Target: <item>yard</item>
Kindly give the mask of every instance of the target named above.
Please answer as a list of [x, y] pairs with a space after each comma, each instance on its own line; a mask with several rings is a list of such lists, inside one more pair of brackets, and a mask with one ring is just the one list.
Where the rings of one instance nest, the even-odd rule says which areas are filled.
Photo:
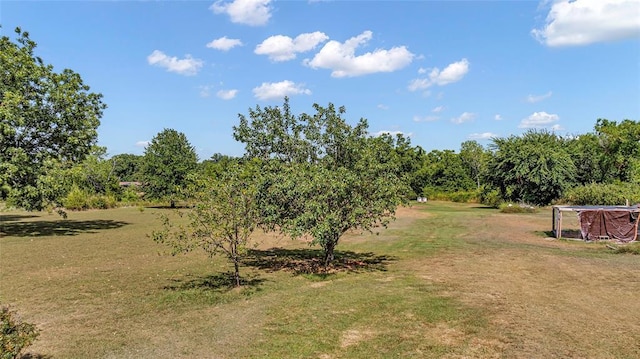
[[167, 250], [146, 236], [158, 225], [157, 212], [167, 210], [127, 208], [70, 213], [67, 221], [52, 213], [0, 212], [0, 303], [9, 304], [26, 321], [36, 324], [42, 334], [29, 350], [30, 358], [395, 358], [480, 358], [503, 357], [550, 358], [640, 358], [640, 255], [615, 254], [602, 243], [550, 239], [551, 209], [532, 214], [503, 214], [480, 205], [430, 202], [399, 209], [397, 221], [378, 235], [354, 233], [342, 239], [337, 248], [336, 268], [326, 274], [310, 273], [310, 261], [321, 253], [303, 242], [262, 234], [255, 235], [259, 246], [249, 251], [241, 271], [245, 285], [239, 289], [229, 288], [226, 272], [233, 268], [222, 258], [211, 259], [199, 251], [176, 257], [158, 254]]

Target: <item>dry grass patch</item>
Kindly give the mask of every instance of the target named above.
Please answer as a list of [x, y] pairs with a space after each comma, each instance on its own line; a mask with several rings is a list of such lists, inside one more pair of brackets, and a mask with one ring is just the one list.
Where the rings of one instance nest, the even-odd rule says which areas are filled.
[[30, 349], [33, 356], [64, 358], [373, 358], [448, 358], [537, 357], [640, 358], [640, 301], [634, 300], [640, 292], [640, 258], [631, 254], [615, 254], [603, 244], [547, 239], [552, 215], [543, 210], [535, 214], [504, 214], [476, 205], [430, 202], [399, 209], [397, 221], [379, 235], [354, 233], [344, 237], [337, 248], [337, 260], [327, 273], [318, 272], [319, 250], [302, 241], [293, 241], [270, 234], [257, 234], [259, 246], [250, 253], [241, 270], [245, 286], [232, 290], [226, 273], [231, 269], [226, 261], [196, 252], [176, 257], [157, 255], [165, 249], [146, 237], [158, 224], [154, 213], [161, 209], [121, 209], [72, 213], [68, 222], [47, 214], [3, 213], [0, 243], [0, 302], [10, 304], [27, 321], [37, 325], [42, 335]]

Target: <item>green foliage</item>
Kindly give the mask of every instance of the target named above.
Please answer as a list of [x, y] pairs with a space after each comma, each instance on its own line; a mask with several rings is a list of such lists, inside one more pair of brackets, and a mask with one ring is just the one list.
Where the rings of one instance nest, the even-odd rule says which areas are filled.
[[11, 311], [9, 307], [2, 305], [0, 309], [0, 359], [10, 359], [19, 358], [24, 349], [31, 345], [39, 335], [39, 330], [32, 324], [21, 321], [15, 312]]
[[423, 176], [425, 180], [423, 195], [429, 197], [429, 193], [449, 193], [472, 190], [476, 188], [475, 180], [471, 176], [471, 172], [467, 171], [461, 157], [452, 150], [446, 150], [442, 151], [434, 150], [427, 154], [424, 159]]
[[64, 207], [70, 210], [84, 210], [88, 208], [88, 200], [89, 196], [85, 191], [76, 186], [73, 186], [64, 199], [63, 202]]
[[490, 157], [490, 153], [483, 148], [477, 141], [466, 141], [461, 144], [459, 156], [463, 165], [465, 168], [469, 177], [475, 180], [477, 189], [480, 189], [481, 185], [481, 178], [483, 173], [485, 172], [487, 163]]
[[472, 203], [479, 202], [480, 198], [480, 191], [467, 191], [445, 192], [438, 192], [437, 189], [431, 188], [425, 188], [422, 194], [430, 200], [448, 201], [460, 203]]
[[503, 201], [499, 191], [495, 189], [486, 188], [481, 191], [480, 198], [480, 203], [495, 208], [499, 208]]
[[599, 182], [586, 185], [580, 186], [568, 190], [562, 201], [576, 205], [625, 205], [628, 200], [630, 204], [640, 203], [640, 188], [637, 184], [629, 183], [603, 184]]
[[493, 139], [493, 154], [488, 163], [486, 177], [489, 184], [499, 189], [502, 197], [509, 201], [530, 203], [538, 205], [546, 205], [559, 198], [574, 182], [576, 174], [576, 168], [565, 145], [566, 141], [551, 132], [530, 130], [520, 137], [499, 138]]
[[282, 108], [273, 107], [249, 109], [250, 122], [245, 116], [240, 115], [240, 124], [234, 128], [234, 137], [245, 144], [247, 158], [260, 158], [268, 165], [263, 168], [265, 179], [262, 185], [260, 203], [265, 228], [280, 231], [294, 238], [307, 235], [313, 238], [312, 243], [323, 247], [325, 267], [333, 258], [335, 247], [344, 233], [351, 230], [364, 230], [369, 231], [378, 226], [385, 226], [393, 218], [397, 205], [406, 202], [405, 194], [410, 190], [399, 176], [398, 162], [388, 138], [372, 138], [367, 135], [367, 122], [362, 118], [353, 128], [341, 117], [346, 111], [345, 107], [335, 108], [332, 103], [325, 107], [314, 104], [315, 114], [311, 115], [304, 113], [296, 117], [291, 113], [287, 97]]
[[141, 175], [143, 182], [143, 191], [147, 198], [159, 200], [169, 200], [173, 208], [175, 205], [175, 201], [183, 197], [182, 192], [187, 182], [187, 177], [197, 169], [197, 156], [194, 149], [190, 144], [184, 134], [172, 129], [164, 129], [153, 138], [150, 144], [146, 147], [141, 167]]
[[[195, 175], [190, 178], [191, 182], [187, 191], [189, 199], [193, 201], [194, 207], [186, 213], [189, 220], [188, 226], [176, 226], [167, 216], [163, 216], [163, 229], [152, 233], [154, 241], [170, 246], [173, 255], [189, 252], [199, 247], [211, 256], [222, 253], [234, 264], [234, 275], [236, 287], [241, 285], [239, 270], [240, 260], [245, 254], [251, 235], [260, 222], [260, 213], [257, 200], [258, 196], [258, 190], [261, 179], [257, 160], [242, 165], [236, 164], [227, 166], [226, 171], [215, 177], [203, 175]], [[180, 217], [184, 214], [179, 211]]]
[[119, 154], [111, 157], [110, 159], [114, 176], [120, 181], [129, 182], [136, 182], [140, 181], [140, 168], [143, 158], [144, 157], [136, 155], [130, 154]]
[[640, 146], [640, 121], [624, 120], [619, 123], [604, 119], [598, 119], [595, 128], [596, 134], [603, 151], [603, 155], [601, 158], [601, 167], [605, 176], [605, 180], [609, 182], [614, 181], [631, 182], [640, 183]]
[[30, 39], [28, 33], [16, 28], [17, 42], [12, 42], [10, 38], [5, 36], [0, 38], [0, 111], [0, 197], [9, 199], [13, 204], [31, 210], [44, 208], [57, 199], [48, 196], [57, 192], [48, 189], [45, 185], [52, 183], [45, 178], [48, 172], [60, 163], [75, 163], [82, 161], [96, 141], [99, 120], [106, 105], [102, 103], [102, 95], [90, 92], [89, 86], [85, 85], [78, 74], [67, 68], [59, 73], [54, 72], [52, 65], [46, 65], [34, 52], [37, 44]]

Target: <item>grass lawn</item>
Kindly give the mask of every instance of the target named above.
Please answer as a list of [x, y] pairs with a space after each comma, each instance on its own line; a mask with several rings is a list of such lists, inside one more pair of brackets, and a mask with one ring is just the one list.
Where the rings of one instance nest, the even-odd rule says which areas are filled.
[[351, 234], [339, 242], [335, 269], [326, 275], [309, 273], [310, 264], [321, 253], [305, 243], [258, 233], [258, 248], [250, 250], [240, 272], [246, 285], [239, 289], [230, 288], [227, 273], [233, 267], [221, 258], [209, 258], [200, 251], [181, 256], [158, 255], [167, 250], [146, 236], [159, 224], [156, 213], [164, 210], [126, 208], [100, 211], [72, 212], [66, 221], [52, 213], [0, 212], [0, 301], [19, 313], [23, 320], [37, 325], [42, 334], [29, 350], [29, 358], [518, 358], [639, 358], [640, 350], [640, 255], [614, 252], [601, 243], [549, 239], [545, 234], [551, 228], [551, 209], [532, 214], [504, 214], [478, 205], [431, 202], [400, 209], [397, 221], [379, 234]]

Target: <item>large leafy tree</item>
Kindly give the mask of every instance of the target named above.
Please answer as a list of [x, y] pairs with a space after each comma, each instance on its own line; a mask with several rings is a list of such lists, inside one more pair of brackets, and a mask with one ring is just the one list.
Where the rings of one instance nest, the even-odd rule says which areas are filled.
[[175, 207], [176, 200], [182, 198], [182, 192], [186, 185], [188, 175], [195, 171], [197, 167], [197, 156], [193, 147], [187, 139], [186, 135], [173, 129], [165, 129], [154, 137], [146, 148], [141, 166], [141, 175], [143, 182], [143, 190], [147, 198], [162, 200], [169, 200], [171, 207]]
[[551, 132], [531, 130], [520, 136], [511, 136], [507, 138], [495, 138], [490, 146], [493, 151], [492, 156], [487, 165], [487, 180], [494, 186], [499, 189], [503, 198], [512, 201], [521, 201], [538, 205], [545, 205], [561, 197], [565, 190], [575, 183], [576, 169], [566, 145], [567, 141]]
[[343, 235], [352, 230], [370, 230], [381, 225], [385, 226], [393, 217], [397, 206], [403, 202], [407, 187], [398, 175], [398, 162], [388, 142], [368, 136], [366, 120], [362, 119], [354, 126], [349, 125], [343, 117], [346, 111], [344, 107], [337, 108], [331, 103], [326, 108], [314, 103], [315, 114], [311, 115], [303, 113], [298, 116], [293, 115], [286, 97], [283, 107], [256, 108], [249, 111], [249, 119], [240, 114], [240, 124], [234, 128], [234, 137], [245, 144], [247, 157], [262, 158], [267, 164], [263, 170], [265, 176], [260, 193], [260, 204], [262, 212], [262, 224], [269, 229], [277, 229], [294, 238], [310, 235], [313, 244], [320, 245], [323, 250], [325, 267], [334, 257], [334, 249]]
[[35, 55], [36, 43], [29, 38], [29, 34], [17, 27], [15, 43], [7, 36], [0, 37], [0, 196], [10, 200], [14, 204], [31, 210], [40, 209], [54, 201], [48, 194], [53, 192], [48, 189], [47, 172], [60, 166], [67, 167], [83, 160], [97, 140], [97, 128], [105, 106], [101, 94], [90, 92], [90, 87], [83, 83], [81, 76], [68, 68], [59, 73], [55, 72], [52, 65], [45, 64], [42, 59]]

